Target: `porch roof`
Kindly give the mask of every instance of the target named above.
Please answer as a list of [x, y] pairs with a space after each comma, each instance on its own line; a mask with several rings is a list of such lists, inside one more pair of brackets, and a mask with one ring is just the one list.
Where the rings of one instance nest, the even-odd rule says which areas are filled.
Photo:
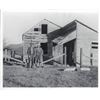
[[57, 37], [59, 41], [60, 40], [61, 40], [70, 33], [74, 31], [75, 29], [76, 31], [76, 24], [75, 20], [70, 23], [59, 29], [52, 32], [48, 34], [48, 38], [52, 40], [56, 39]]
[[53, 40], [53, 42], [57, 43], [64, 39], [66, 36], [76, 30], [77, 23], [78, 23], [84, 26], [85, 27], [86, 27], [91, 30], [95, 32], [96, 33], [98, 33], [98, 31], [92, 28], [77, 20], [75, 20], [71, 22], [63, 27], [61, 27], [61, 28], [54, 31], [48, 34], [48, 38], [52, 40]]

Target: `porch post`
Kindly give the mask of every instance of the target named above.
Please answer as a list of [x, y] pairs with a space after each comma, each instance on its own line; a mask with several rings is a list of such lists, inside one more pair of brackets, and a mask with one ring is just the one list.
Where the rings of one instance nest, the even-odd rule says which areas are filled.
[[82, 48], [80, 48], [80, 69], [82, 66]]
[[65, 53], [64, 58], [65, 56], [65, 65], [67, 65], [67, 54], [66, 56], [67, 53], [67, 49], [65, 45], [64, 49]]

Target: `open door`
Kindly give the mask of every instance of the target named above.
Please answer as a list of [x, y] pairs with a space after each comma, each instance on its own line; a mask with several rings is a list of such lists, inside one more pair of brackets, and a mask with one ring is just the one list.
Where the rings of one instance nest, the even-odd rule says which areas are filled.
[[75, 66], [76, 65], [75, 62], [75, 40], [76, 42], [75, 38], [74, 40], [68, 42], [63, 45], [63, 52], [66, 53], [66, 58], [64, 58], [64, 63], [70, 65], [71, 66]]

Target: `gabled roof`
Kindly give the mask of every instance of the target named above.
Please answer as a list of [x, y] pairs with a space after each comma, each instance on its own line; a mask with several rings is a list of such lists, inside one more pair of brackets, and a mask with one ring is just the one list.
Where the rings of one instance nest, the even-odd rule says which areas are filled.
[[[84, 26], [85, 27], [86, 27], [91, 30], [97, 33], [98, 33], [96, 30], [90, 27], [78, 20], [76, 20], [76, 19], [71, 22], [63, 27], [60, 26], [54, 23], [53, 22], [46, 19], [41, 20], [39, 23], [42, 23], [40, 22], [45, 21], [56, 26], [56, 27], [60, 27], [54, 31], [53, 31], [46, 35], [49, 37], [47, 38], [52, 40], [60, 36], [65, 36], [74, 31], [75, 29], [76, 31], [76, 27], [77, 23], [78, 23]], [[33, 27], [31, 28], [22, 35], [23, 38], [23, 35], [27, 34], [27, 32], [33, 28], [35, 27]]]
[[27, 35], [27, 32], [29, 34], [30, 32], [31, 34], [34, 29], [34, 27], [42, 23], [51, 24], [56, 27], [58, 27], [56, 29], [62, 28], [61, 27], [61, 26], [56, 24], [56, 23], [53, 22], [49, 20], [45, 19], [44, 19], [40, 21], [35, 25], [33, 26], [28, 30], [24, 33], [23, 34], [23, 35]]
[[73, 21], [63, 27], [52, 32], [48, 34], [48, 37], [53, 40], [54, 39], [60, 36], [67, 36], [67, 35], [77, 29], [76, 28], [77, 23], [78, 23], [84, 26], [85, 27], [86, 27], [91, 30], [97, 33], [99, 33], [97, 31], [92, 28], [77, 20], [73, 20]]
[[60, 28], [63, 28], [59, 25], [58, 25], [51, 21], [46, 19], [43, 19], [54, 25]]
[[84, 26], [97, 33], [98, 33], [98, 31], [94, 29], [83, 23], [81, 21], [75, 20], [75, 21]]
[[63, 36], [67, 35], [72, 32], [76, 29], [76, 24], [75, 20], [70, 23], [59, 29], [52, 32], [48, 34], [48, 37], [53, 40], [54, 39], [58, 37], [59, 36]]

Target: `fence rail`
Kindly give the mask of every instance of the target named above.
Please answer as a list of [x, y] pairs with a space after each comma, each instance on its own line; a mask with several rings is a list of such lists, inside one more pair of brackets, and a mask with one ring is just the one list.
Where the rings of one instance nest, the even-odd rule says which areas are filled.
[[60, 57], [66, 55], [64, 54], [66, 53], [62, 54], [58, 56], [54, 57], [42, 62], [41, 64], [43, 64], [51, 61]]
[[86, 55], [83, 53], [83, 49], [81, 47], [80, 49], [80, 64], [79, 62], [80, 66], [81, 67], [83, 63], [83, 57], [85, 57], [90, 60], [90, 65], [93, 66], [93, 61], [97, 61], [99, 60], [93, 57], [93, 53], [90, 53], [90, 57]]

